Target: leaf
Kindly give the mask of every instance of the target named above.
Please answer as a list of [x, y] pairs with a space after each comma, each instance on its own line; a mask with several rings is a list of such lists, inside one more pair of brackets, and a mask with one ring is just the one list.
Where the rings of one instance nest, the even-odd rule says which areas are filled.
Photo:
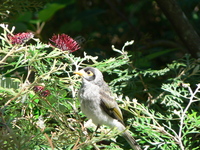
[[160, 56], [173, 51], [176, 49], [166, 49], [168, 50], [164, 50], [152, 53], [152, 54], [146, 56], [144, 59], [152, 60], [153, 59]]
[[66, 4], [53, 3], [51, 4], [47, 4], [46, 9], [41, 10], [38, 15], [39, 19], [42, 21], [46, 21], [52, 17], [56, 12], [57, 11], [60, 9], [64, 8], [66, 5]]

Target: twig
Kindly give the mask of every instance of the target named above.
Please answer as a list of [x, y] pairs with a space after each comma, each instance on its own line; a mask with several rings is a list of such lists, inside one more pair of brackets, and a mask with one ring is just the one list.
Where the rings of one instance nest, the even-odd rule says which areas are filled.
[[77, 150], [79, 148], [78, 144], [80, 140], [80, 139], [79, 137], [74, 145], [75, 146], [71, 149], [73, 150]]
[[52, 142], [52, 138], [49, 138], [49, 137], [45, 132], [44, 135], [48, 141], [49, 144], [52, 150], [54, 150], [54, 147]]
[[184, 147], [182, 141], [182, 130], [184, 125], [184, 121], [186, 114], [186, 113], [191, 105], [194, 101], [193, 100], [195, 96], [197, 93], [198, 91], [199, 93], [200, 85], [200, 84], [197, 84], [197, 87], [195, 91], [193, 92], [191, 88], [188, 86], [188, 89], [191, 95], [190, 100], [189, 98], [189, 102], [182, 114], [181, 119], [180, 117], [180, 121], [179, 136], [178, 134], [180, 146], [182, 150], [184, 150]]
[[11, 55], [12, 55], [12, 52], [13, 54], [15, 49], [13, 49], [9, 51], [6, 55], [7, 56], [3, 56], [5, 57], [0, 61], [0, 65], [2, 62], [3, 64], [5, 60]]
[[[147, 102], [148, 102], [148, 106], [150, 106], [152, 102], [153, 101], [151, 101], [153, 97], [150, 92], [147, 92], [148, 97]], [[142, 77], [140, 73], [139, 76], [139, 77], [141, 81], [143, 86], [144, 86], [144, 91], [148, 91], [148, 87], [147, 86], [144, 82]]]

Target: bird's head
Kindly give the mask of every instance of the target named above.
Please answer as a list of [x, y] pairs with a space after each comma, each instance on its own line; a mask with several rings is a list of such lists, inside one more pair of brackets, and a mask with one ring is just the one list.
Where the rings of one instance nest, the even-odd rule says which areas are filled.
[[91, 67], [88, 67], [84, 68], [78, 71], [75, 71], [74, 74], [78, 74], [78, 75], [82, 76], [84, 82], [85, 79], [86, 80], [97, 85], [101, 85], [102, 82], [104, 82], [102, 73], [96, 68]]

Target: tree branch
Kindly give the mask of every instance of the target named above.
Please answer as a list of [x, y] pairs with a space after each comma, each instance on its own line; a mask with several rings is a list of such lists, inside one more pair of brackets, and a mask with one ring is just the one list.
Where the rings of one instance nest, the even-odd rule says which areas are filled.
[[188, 51], [192, 56], [193, 57], [197, 58], [198, 57], [197, 54], [198, 53], [200, 52], [200, 38], [196, 31], [195, 31], [193, 27], [189, 22], [187, 18], [182, 10], [177, 3], [176, 0], [156, 0], [156, 1], [158, 5], [165, 15], [169, 20], [177, 33], [179, 37], [182, 41], [186, 47]]

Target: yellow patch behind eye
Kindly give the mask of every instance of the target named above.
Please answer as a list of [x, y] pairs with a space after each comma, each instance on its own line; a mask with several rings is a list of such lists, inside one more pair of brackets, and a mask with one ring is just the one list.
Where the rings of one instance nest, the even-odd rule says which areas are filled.
[[89, 76], [93, 76], [94, 75], [91, 71], [87, 71], [87, 75]]

